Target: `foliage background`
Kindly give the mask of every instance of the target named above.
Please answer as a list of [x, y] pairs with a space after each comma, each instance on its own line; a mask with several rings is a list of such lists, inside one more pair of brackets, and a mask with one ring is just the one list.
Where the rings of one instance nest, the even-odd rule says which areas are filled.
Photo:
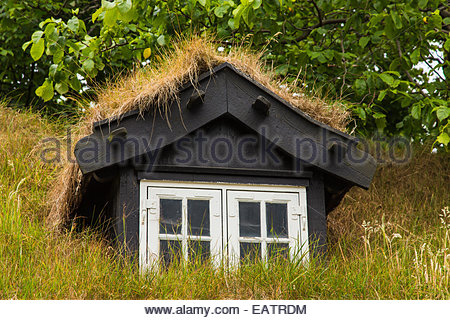
[[71, 98], [82, 96], [95, 100], [92, 89], [121, 73], [158, 59], [162, 50], [171, 46], [171, 39], [184, 35], [210, 33], [217, 35], [217, 45], [222, 50], [228, 50], [231, 43], [244, 43], [257, 51], [264, 50], [267, 66], [275, 69], [279, 76], [291, 81], [301, 77], [306, 91], [320, 91], [323, 96], [344, 101], [356, 120], [347, 128], [365, 136], [380, 134], [384, 136], [403, 135], [417, 141], [432, 140], [436, 147], [446, 148], [449, 142], [449, 95], [450, 5], [448, 0], [406, 0], [402, 1], [378, 0], [371, 1], [343, 0], [235, 0], [120, 0], [95, 2], [79, 0], [70, 1], [6, 0], [0, 6], [0, 62], [2, 66], [0, 95], [12, 98], [11, 103], [22, 107], [32, 105], [51, 114], [77, 114], [79, 107]]

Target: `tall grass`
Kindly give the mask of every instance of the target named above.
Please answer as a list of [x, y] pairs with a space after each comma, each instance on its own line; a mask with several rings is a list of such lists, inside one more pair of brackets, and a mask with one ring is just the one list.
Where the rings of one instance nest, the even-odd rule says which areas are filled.
[[68, 231], [64, 234], [55, 234], [45, 228], [44, 218], [48, 210], [45, 195], [59, 169], [56, 165], [44, 164], [39, 157], [39, 143], [44, 137], [61, 133], [61, 128], [27, 112], [20, 113], [0, 107], [0, 298], [5, 299], [422, 299], [426, 298], [449, 299], [450, 239], [449, 235], [450, 221], [448, 209], [444, 209], [449, 203], [449, 155], [430, 155], [429, 149], [419, 150], [411, 162], [403, 166], [383, 166], [378, 171], [370, 191], [352, 189], [343, 202], [329, 217], [329, 229], [330, 237], [329, 254], [326, 260], [311, 259], [308, 267], [279, 260], [274, 262], [246, 264], [234, 271], [212, 267], [199, 261], [191, 263], [174, 263], [165, 270], [139, 275], [137, 263], [125, 259], [93, 230], [77, 233]]

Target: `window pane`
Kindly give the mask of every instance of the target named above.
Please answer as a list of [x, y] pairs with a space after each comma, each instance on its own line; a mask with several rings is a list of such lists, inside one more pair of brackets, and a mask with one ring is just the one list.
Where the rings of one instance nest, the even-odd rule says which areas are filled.
[[209, 259], [210, 255], [210, 242], [208, 241], [190, 241], [189, 244], [189, 249], [188, 254], [190, 262], [191, 261], [196, 261], [199, 259], [203, 262], [207, 261]]
[[188, 200], [188, 234], [193, 235], [197, 235], [210, 236], [210, 221], [209, 200]]
[[259, 243], [250, 243], [240, 242], [240, 257], [241, 261], [253, 262], [261, 258], [261, 244]]
[[181, 234], [182, 216], [182, 200], [166, 199], [160, 199], [160, 234]]
[[162, 259], [162, 261], [165, 266], [169, 266], [174, 260], [180, 260], [182, 253], [181, 249], [182, 247], [182, 243], [181, 241], [173, 240], [160, 240], [160, 256]]
[[260, 202], [239, 202], [239, 228], [241, 237], [258, 237], [261, 235], [260, 220]]
[[267, 254], [269, 259], [278, 259], [282, 258], [284, 259], [288, 259], [289, 255], [289, 244], [287, 243], [267, 243]]
[[282, 204], [278, 203], [266, 203], [266, 209], [267, 231], [267, 236], [277, 238], [287, 238], [288, 236], [287, 209], [287, 203]]

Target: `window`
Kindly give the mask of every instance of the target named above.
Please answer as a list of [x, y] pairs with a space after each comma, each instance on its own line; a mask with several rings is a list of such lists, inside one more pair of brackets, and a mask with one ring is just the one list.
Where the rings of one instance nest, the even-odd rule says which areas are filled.
[[294, 258], [299, 249], [298, 242], [301, 241], [300, 226], [299, 216], [301, 216], [299, 193], [289, 193], [265, 192], [257, 191], [253, 192], [247, 191], [227, 191], [229, 236], [230, 256], [236, 259], [242, 260], [251, 259], [267, 259], [276, 255], [285, 255]]
[[257, 186], [226, 184], [210, 185], [212, 184], [151, 181], [141, 181], [140, 265], [145, 268], [159, 261], [168, 265], [176, 256], [188, 260], [196, 258], [205, 259], [211, 257], [214, 263], [220, 264], [223, 258], [227, 258], [230, 263], [235, 265], [246, 260], [267, 259], [275, 255], [279, 255], [295, 259], [306, 253], [308, 246], [308, 235], [306, 215], [306, 192], [304, 187]]
[[[184, 257], [184, 259], [191, 259], [199, 253], [202, 257], [220, 257], [222, 242], [221, 217], [221, 190], [196, 189], [160, 188], [147, 186], [146, 191], [145, 199], [147, 199], [144, 211], [144, 220], [148, 220], [146, 240], [141, 237], [141, 241], [148, 244], [144, 251], [146, 256], [144, 260], [150, 263], [161, 258], [163, 263], [168, 264], [176, 257]], [[144, 222], [140, 227], [146, 227]]]

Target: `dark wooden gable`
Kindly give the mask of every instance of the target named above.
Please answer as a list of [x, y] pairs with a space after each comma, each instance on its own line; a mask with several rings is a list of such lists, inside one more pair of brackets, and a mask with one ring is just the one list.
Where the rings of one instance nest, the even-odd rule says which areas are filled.
[[[224, 115], [210, 122], [201, 128], [190, 133], [174, 143], [165, 146], [155, 153], [151, 161], [145, 156], [134, 161], [132, 165], [138, 173], [138, 178], [165, 180], [215, 182], [222, 182], [252, 184], [258, 183], [265, 184], [294, 185], [308, 186], [308, 179], [312, 177], [312, 168], [296, 159], [274, 144], [229, 115]], [[197, 143], [198, 139], [202, 139], [201, 146]]]
[[83, 173], [95, 172], [120, 164], [141, 161], [143, 157], [150, 161], [155, 151], [167, 147], [217, 119], [232, 119], [237, 124], [275, 143], [283, 153], [302, 160], [310, 166], [320, 169], [324, 174], [334, 177], [348, 185], [356, 185], [368, 189], [375, 171], [376, 162], [370, 155], [356, 149], [357, 139], [332, 128], [313, 119], [285, 101], [229, 64], [225, 63], [202, 75], [196, 88], [189, 84], [180, 89], [179, 102], [172, 102], [168, 119], [164, 119], [157, 113], [145, 113], [142, 118], [137, 111], [129, 112], [115, 119], [108, 119], [95, 124], [93, 134], [80, 140], [76, 145], [75, 154], [79, 165]]
[[[199, 168], [207, 167], [212, 169], [217, 168], [240, 170], [257, 170], [262, 171], [273, 170], [285, 172], [292, 172], [296, 170], [296, 165], [291, 156], [269, 141], [263, 139], [260, 135], [232, 117], [225, 115], [210, 122], [199, 129], [192, 132], [179, 140], [175, 143], [168, 145], [162, 149], [158, 155], [156, 166], [159, 167], [177, 168], [174, 170], [179, 170], [183, 167], [192, 168]], [[202, 150], [198, 150], [199, 146], [195, 142], [203, 138]], [[263, 154], [264, 148], [268, 145], [270, 153]], [[201, 157], [197, 154], [201, 152]]]

